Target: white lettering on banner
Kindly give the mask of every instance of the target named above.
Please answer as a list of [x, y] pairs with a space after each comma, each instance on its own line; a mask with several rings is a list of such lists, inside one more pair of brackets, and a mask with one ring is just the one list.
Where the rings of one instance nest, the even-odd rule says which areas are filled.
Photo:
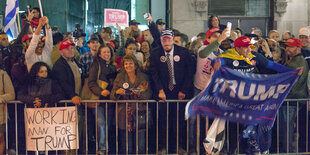
[[113, 14], [109, 14], [109, 18], [115, 20], [124, 20], [125, 18], [125, 16], [123, 15]]
[[[230, 109], [237, 109], [244, 110], [261, 111], [265, 111], [276, 110], [278, 105], [275, 103], [270, 105], [266, 104], [251, 105], [247, 105], [242, 103], [237, 103], [231, 102], [228, 100], [221, 98], [216, 98], [213, 96], [208, 95], [201, 97], [200, 101], [205, 101], [223, 108]], [[225, 114], [224, 115], [225, 117]]]
[[[287, 84], [271, 85], [267, 91], [266, 89], [266, 85], [257, 84], [253, 83], [247, 83], [243, 81], [232, 80], [228, 80], [223, 78], [218, 78], [215, 80], [215, 84], [212, 91], [213, 93], [216, 92], [219, 88], [219, 92], [223, 94], [226, 90], [230, 91], [230, 97], [235, 98], [236, 96], [236, 92], [238, 92], [237, 97], [242, 100], [246, 100], [251, 99], [258, 101], [263, 101], [267, 99], [272, 97], [272, 98], [276, 99], [278, 98], [280, 93], [282, 94], [283, 93], [288, 89], [290, 85], [289, 83]], [[250, 85], [250, 88], [246, 87], [246, 85]], [[248, 90], [247, 92], [244, 90]], [[244, 89], [247, 88], [249, 89]], [[247, 94], [249, 95], [244, 95]]]
[[25, 108], [25, 118], [26, 140], [26, 147], [28, 151], [37, 151], [58, 150], [79, 149], [78, 142], [77, 115], [76, 107], [59, 107], [57, 108]]

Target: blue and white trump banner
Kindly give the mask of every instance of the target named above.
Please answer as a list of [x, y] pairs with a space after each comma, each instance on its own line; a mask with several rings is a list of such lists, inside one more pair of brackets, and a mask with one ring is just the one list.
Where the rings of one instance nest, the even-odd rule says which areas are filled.
[[18, 34], [17, 22], [16, 21], [16, 16], [19, 10], [19, 7], [18, 0], [8, 0], [6, 1], [5, 16], [4, 27], [4, 31], [8, 36], [10, 40], [14, 38], [17, 38]]
[[298, 70], [277, 74], [265, 75], [267, 74], [258, 74], [238, 72], [228, 68], [222, 67], [215, 72], [211, 81], [207, 88], [189, 102], [186, 107], [185, 116], [187, 118], [196, 115], [202, 115], [212, 117], [217, 117], [231, 121], [244, 124], [257, 125], [255, 124], [273, 125], [277, 112], [298, 77]]

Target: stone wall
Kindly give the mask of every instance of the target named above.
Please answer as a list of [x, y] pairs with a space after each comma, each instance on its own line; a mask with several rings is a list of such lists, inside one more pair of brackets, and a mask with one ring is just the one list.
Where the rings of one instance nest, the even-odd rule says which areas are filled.
[[[281, 33], [288, 30], [292, 32], [296, 37], [298, 34], [298, 30], [302, 27], [310, 25], [310, 0], [275, 0], [275, 14], [274, 12], [275, 28]], [[203, 32], [206, 26], [205, 24], [208, 18], [208, 13], [206, 12], [200, 13], [196, 12], [195, 6], [193, 5], [195, 0], [171, 0], [171, 7], [172, 11], [171, 18], [171, 26], [176, 29], [177, 29], [186, 34], [191, 38], [196, 35], [200, 32]], [[278, 7], [277, 9], [277, 5], [280, 2], [286, 2], [287, 6], [282, 8]]]
[[298, 32], [301, 27], [304, 27], [309, 25], [309, 20], [310, 16], [309, 15], [310, 11], [309, 10], [309, 6], [310, 4], [308, 0], [277, 0], [275, 4], [283, 3], [287, 2], [287, 7], [285, 8], [276, 8], [275, 11], [275, 15], [276, 29], [281, 33], [288, 30], [289, 31], [297, 37], [298, 36]]
[[171, 3], [172, 12], [171, 21], [171, 26], [176, 29], [188, 35], [189, 39], [190, 39], [194, 36], [195, 36], [199, 33], [204, 31], [205, 23], [205, 22], [208, 18], [207, 7], [206, 5], [206, 12], [199, 13], [195, 11], [196, 9], [194, 4], [194, 0], [172, 0]]

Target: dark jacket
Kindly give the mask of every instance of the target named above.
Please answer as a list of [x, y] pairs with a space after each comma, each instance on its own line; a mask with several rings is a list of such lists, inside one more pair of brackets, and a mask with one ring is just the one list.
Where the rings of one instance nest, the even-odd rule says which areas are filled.
[[[113, 82], [116, 77], [117, 74], [116, 67], [110, 63], [111, 64], [107, 64], [106, 61], [101, 58], [96, 57], [90, 68], [88, 80], [88, 84], [89, 88], [95, 95], [100, 96], [103, 89], [98, 86], [97, 81], [98, 74], [99, 68], [99, 64], [100, 66], [100, 72], [99, 79], [108, 83], [107, 90], [111, 91], [113, 86]], [[99, 99], [109, 99], [109, 95], [108, 97], [102, 97]]]
[[43, 107], [47, 102], [48, 106], [54, 106], [54, 104], [59, 102], [61, 99], [65, 99], [61, 88], [56, 80], [39, 78], [35, 79], [33, 83], [27, 82], [18, 92], [17, 99], [21, 101], [26, 104], [30, 105], [30, 107], [33, 107], [33, 102], [37, 96], [41, 101]]
[[304, 57], [304, 58], [307, 62], [308, 66], [309, 69], [310, 67], [310, 50], [305, 48], [301, 48], [301, 52]]
[[[175, 45], [174, 46], [174, 53], [173, 58], [174, 58], [173, 62], [174, 62], [173, 66], [174, 70], [174, 75], [176, 84], [174, 87], [178, 93], [180, 91], [186, 94], [186, 97], [189, 97], [190, 90], [193, 88], [193, 73], [194, 75], [193, 67], [193, 63], [192, 58], [188, 49]], [[165, 61], [161, 61], [161, 57], [165, 57], [165, 53], [163, 48], [161, 47], [156, 49], [154, 49], [152, 53], [151, 51], [150, 62], [150, 72], [154, 83], [155, 91], [154, 93], [158, 94], [159, 90], [163, 89], [166, 93], [168, 91], [169, 77], [168, 65]], [[175, 59], [175, 55], [179, 57], [179, 60]]]
[[294, 84], [290, 92], [287, 96], [288, 99], [295, 99], [302, 98], [306, 98], [308, 97], [307, 88], [307, 82], [308, 74], [309, 70], [307, 62], [304, 58], [302, 54], [298, 54], [288, 61], [285, 65], [290, 68], [295, 69], [296, 69], [299, 67], [303, 67], [303, 71], [301, 75], [300, 75], [298, 79]]
[[[63, 57], [60, 57], [55, 63], [55, 64], [52, 71], [55, 79], [58, 81], [65, 95], [65, 99], [70, 99], [70, 100], [75, 96], [79, 96], [79, 95], [75, 93], [75, 82], [73, 73], [69, 65]], [[74, 60], [77, 65], [79, 65], [77, 61], [75, 60]]]
[[156, 24], [153, 22], [149, 24], [149, 29], [152, 36], [154, 40], [152, 44], [151, 43], [152, 49], [159, 48], [157, 47], [161, 46], [160, 36], [161, 34], [159, 33], [161, 33], [158, 29]]
[[[131, 83], [127, 74], [126, 71], [121, 71], [117, 76], [113, 84], [113, 88], [111, 92], [111, 99], [116, 100], [116, 99], [125, 100], [146, 100], [151, 98], [152, 94], [149, 83], [147, 89], [144, 91], [142, 91], [140, 96], [130, 93], [130, 90], [133, 89], [137, 88], [144, 82], [148, 82], [148, 78], [146, 74], [142, 73], [141, 71], [137, 71], [136, 75], [136, 79], [134, 83]], [[118, 127], [121, 129], [125, 130], [126, 128], [126, 105], [125, 103], [121, 103], [119, 104], [118, 105], [118, 114], [117, 112], [118, 118]], [[127, 94], [125, 95], [120, 95], [116, 94], [116, 90], [120, 89], [118, 88], [123, 88], [127, 90]], [[142, 103], [138, 104], [139, 111], [146, 111], [146, 104]], [[129, 103], [128, 106], [129, 107], [134, 110], [136, 109], [136, 103]]]
[[15, 63], [12, 68], [11, 71], [11, 77], [14, 88], [17, 93], [23, 86], [27, 79], [26, 80], [28, 72], [27, 67], [24, 63]]
[[17, 63], [18, 59], [23, 55], [23, 49], [22, 40], [23, 36], [27, 34], [28, 33], [29, 23], [26, 23], [23, 27], [17, 38], [15, 39], [14, 43], [8, 46], [9, 47], [4, 47], [0, 45], [0, 61], [3, 61], [2, 67], [0, 67], [1, 68], [3, 68], [11, 77], [11, 69], [14, 64]]

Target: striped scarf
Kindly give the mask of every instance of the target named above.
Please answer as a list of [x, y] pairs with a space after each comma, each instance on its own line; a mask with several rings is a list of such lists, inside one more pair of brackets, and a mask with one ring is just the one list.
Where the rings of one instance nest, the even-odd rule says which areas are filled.
[[243, 60], [247, 62], [248, 64], [253, 65], [251, 61], [250, 60], [255, 57], [252, 53], [250, 53], [248, 58], [245, 57], [239, 54], [235, 49], [236, 48], [231, 48], [233, 49], [229, 49], [223, 53], [218, 56], [219, 57], [227, 58], [235, 60]]

